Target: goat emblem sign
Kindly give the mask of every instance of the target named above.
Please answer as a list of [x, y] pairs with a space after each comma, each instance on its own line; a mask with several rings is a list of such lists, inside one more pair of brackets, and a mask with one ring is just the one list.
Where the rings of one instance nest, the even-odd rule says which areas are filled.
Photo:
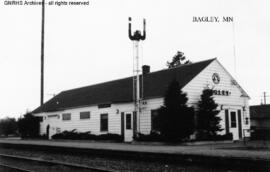
[[219, 84], [220, 80], [220, 78], [218, 74], [216, 73], [215, 72], [212, 76], [212, 80], [215, 84]]

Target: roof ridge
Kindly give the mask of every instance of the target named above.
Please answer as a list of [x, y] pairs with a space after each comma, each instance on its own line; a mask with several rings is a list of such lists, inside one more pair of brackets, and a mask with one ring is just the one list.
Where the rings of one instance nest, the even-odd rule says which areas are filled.
[[[128, 76], [130, 77], [126, 77], [112, 80], [108, 81], [106, 81], [90, 85], [74, 88], [65, 90], [61, 92], [60, 93], [76, 90], [77, 90], [93, 86], [95, 86], [108, 83], [114, 82], [127, 79], [130, 78], [132, 78], [132, 76]], [[205, 62], [210, 61], [216, 60], [218, 58], [213, 58], [209, 59], [201, 61], [195, 62], [196, 63], [185, 64], [171, 68], [168, 68], [155, 71], [148, 73], [150, 74], [159, 72], [164, 71], [179, 69], [179, 68], [187, 66], [194, 65], [196, 64]]]
[[75, 90], [81, 89], [93, 86], [95, 86], [108, 83], [114, 82], [127, 79], [130, 78], [132, 78], [132, 75], [131, 77], [127, 77], [116, 79], [114, 79], [109, 81], [105, 81], [103, 82], [97, 83], [90, 85], [79, 87], [66, 90], [65, 90], [61, 92], [65, 92]]
[[[84, 105], [87, 105], [101, 103], [106, 101], [115, 102], [128, 102], [132, 101], [132, 76], [126, 77], [109, 81], [94, 84], [62, 91], [44, 104], [34, 110], [33, 113], [46, 112], [51, 111]], [[212, 59], [209, 59], [190, 64], [186, 64], [178, 67], [152, 72], [146, 75], [145, 80], [145, 86], [144, 96], [147, 97], [162, 96], [167, 88], [168, 82], [175, 77], [178, 79], [182, 86], [186, 85], [188, 83], [195, 77], [207, 66], [213, 62], [216, 58]], [[56, 103], [61, 100], [61, 103]], [[179, 78], [180, 77], [183, 79], [179, 80]], [[185, 77], [185, 79], [182, 78]]]

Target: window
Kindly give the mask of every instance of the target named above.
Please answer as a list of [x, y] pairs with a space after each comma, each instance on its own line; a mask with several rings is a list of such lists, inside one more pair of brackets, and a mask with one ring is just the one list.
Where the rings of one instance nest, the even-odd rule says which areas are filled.
[[103, 131], [108, 131], [108, 114], [101, 114], [100, 119], [100, 130]]
[[59, 118], [61, 117], [57, 114], [52, 114], [54, 115], [48, 115], [48, 118]]
[[249, 118], [247, 116], [245, 119], [245, 124], [248, 125], [249, 123]]
[[231, 112], [230, 116], [231, 114], [231, 128], [236, 128], [236, 112]]
[[132, 126], [131, 114], [126, 114], [126, 129], [132, 129], [132, 127], [131, 124]]
[[62, 114], [62, 120], [71, 120], [71, 114], [69, 113], [66, 113]]
[[80, 112], [80, 119], [90, 119], [90, 112], [88, 111], [86, 112]]
[[158, 110], [151, 110], [151, 129], [153, 130], [157, 130], [157, 121], [156, 121], [158, 114]]

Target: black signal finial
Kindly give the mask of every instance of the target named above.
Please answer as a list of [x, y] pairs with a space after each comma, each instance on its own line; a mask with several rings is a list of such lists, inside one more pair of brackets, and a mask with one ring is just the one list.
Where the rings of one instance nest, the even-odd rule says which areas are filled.
[[129, 31], [129, 36], [130, 40], [137, 40], [135, 41], [145, 40], [146, 36], [146, 21], [144, 18], [143, 23], [143, 34], [141, 34], [141, 31], [137, 30], [133, 33], [133, 34], [132, 36], [132, 31], [131, 22], [132, 20], [130, 16], [129, 18], [129, 29], [128, 33]]

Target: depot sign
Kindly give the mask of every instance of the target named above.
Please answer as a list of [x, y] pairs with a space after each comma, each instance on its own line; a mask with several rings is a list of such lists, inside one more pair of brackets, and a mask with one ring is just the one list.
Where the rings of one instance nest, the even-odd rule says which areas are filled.
[[231, 95], [231, 92], [227, 90], [213, 90], [213, 95], [216, 95], [227, 96]]

